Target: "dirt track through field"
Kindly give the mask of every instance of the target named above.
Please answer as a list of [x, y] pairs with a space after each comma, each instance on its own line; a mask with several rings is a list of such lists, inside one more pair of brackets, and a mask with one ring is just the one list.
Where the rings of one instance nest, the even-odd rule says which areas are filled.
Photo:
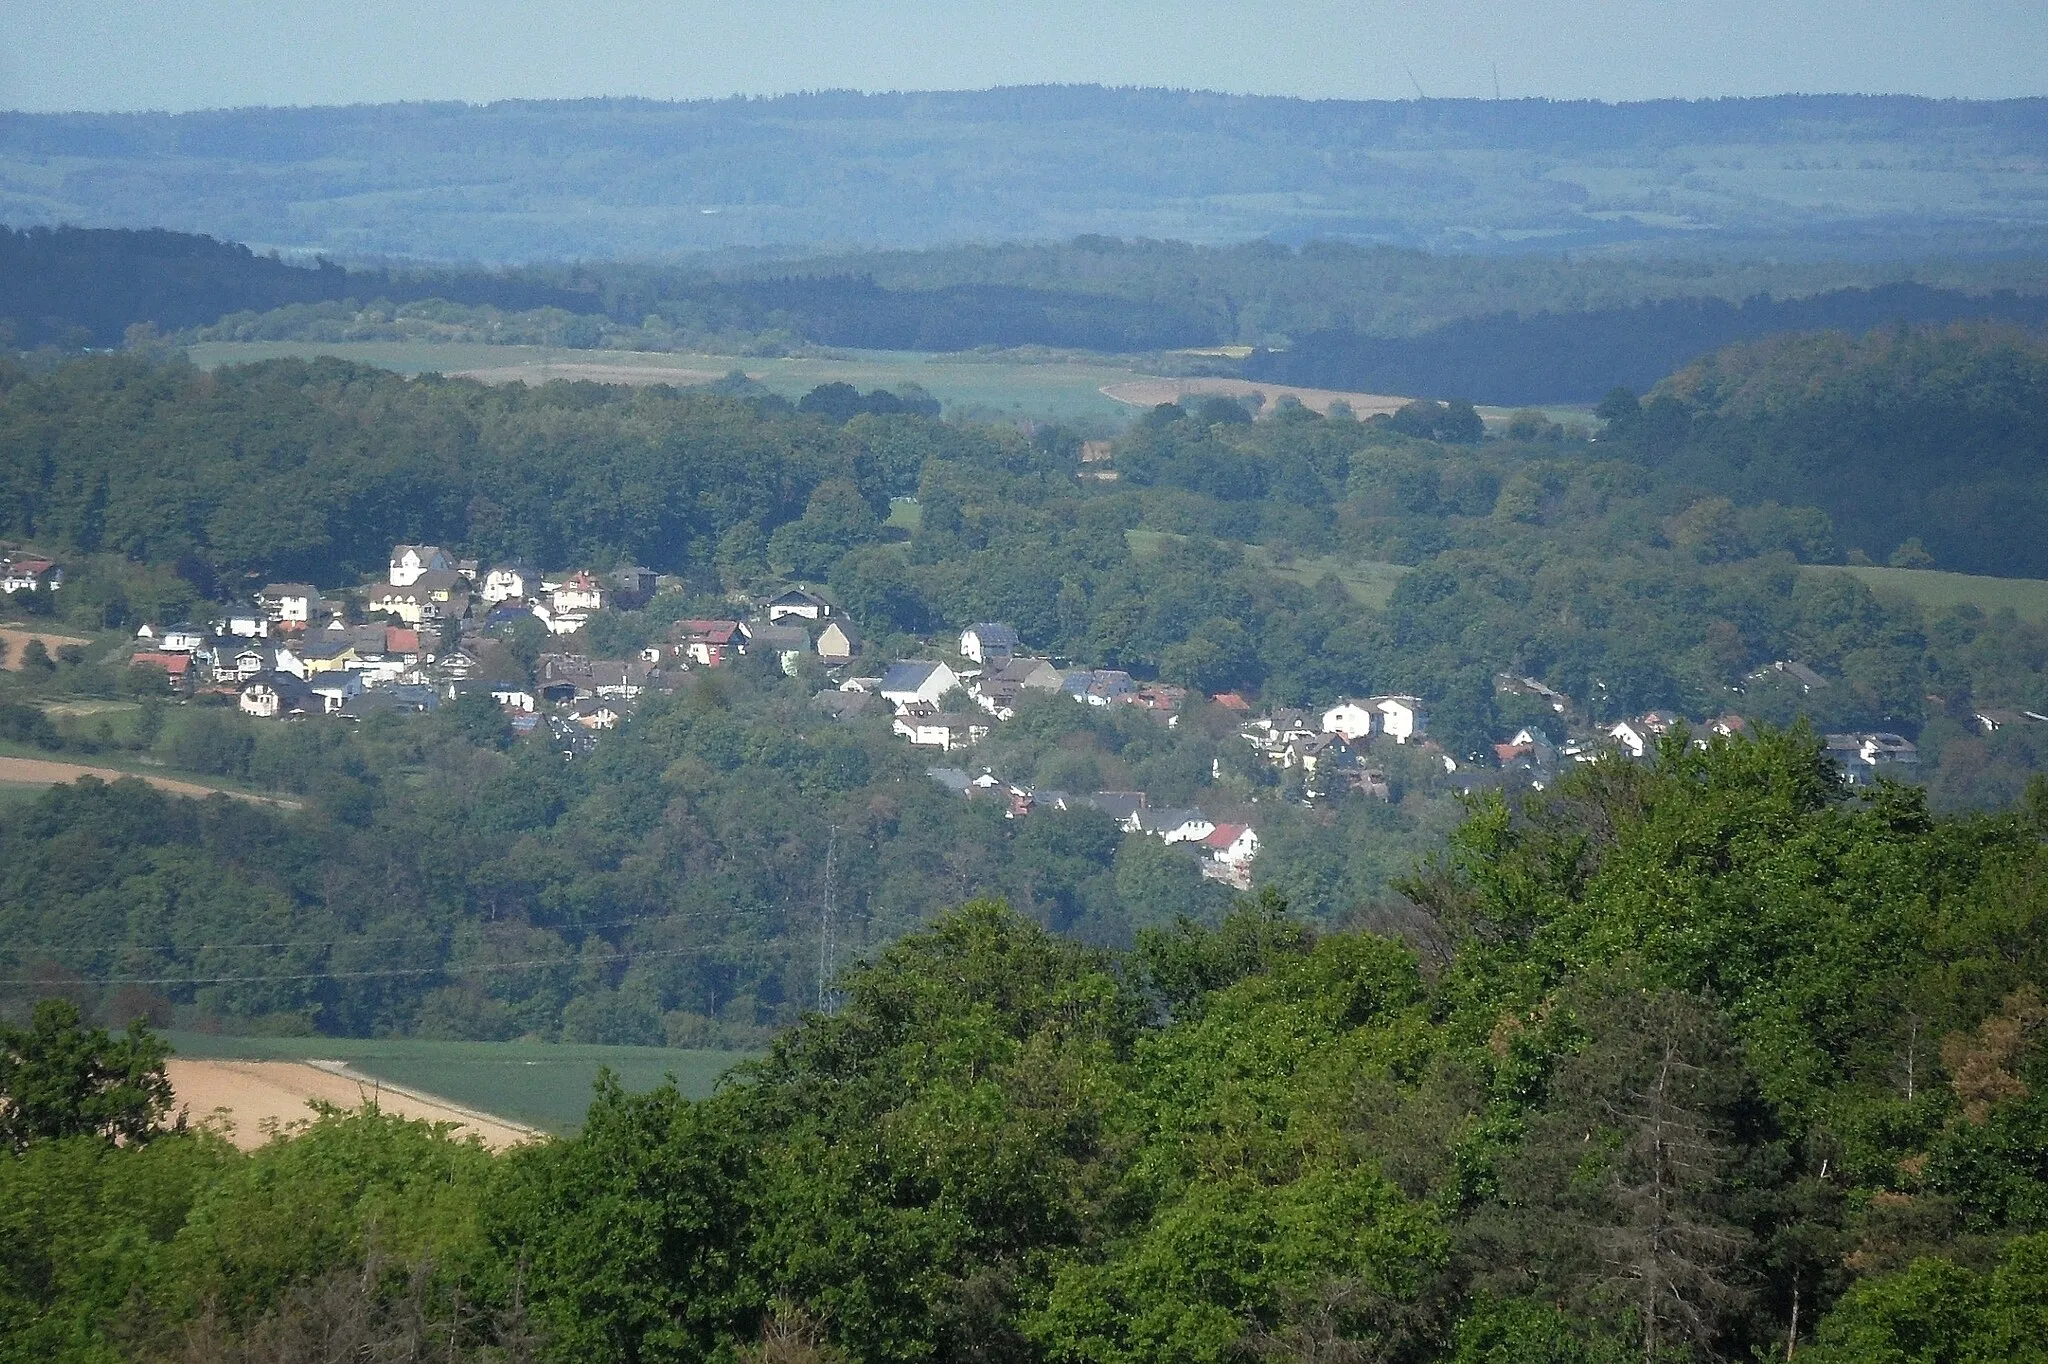
[[0, 784], [33, 785], [67, 784], [88, 776], [111, 783], [126, 777], [134, 777], [171, 794], [203, 798], [216, 794], [225, 794], [233, 798], [294, 809], [299, 808], [299, 802], [215, 788], [162, 776], [46, 760], [17, 757], [0, 757]]
[[1291, 396], [1310, 409], [1325, 415], [1335, 401], [1348, 403], [1358, 418], [1399, 411], [1410, 399], [1396, 396], [1309, 388], [1225, 378], [1145, 378], [1102, 386], [1101, 393], [1115, 401], [1146, 409], [1188, 397], [1221, 396], [1242, 398], [1256, 393], [1264, 396], [1269, 405], [1283, 396]]
[[307, 1105], [316, 1099], [351, 1111], [373, 1100], [382, 1112], [410, 1119], [459, 1124], [456, 1136], [477, 1135], [493, 1151], [541, 1137], [537, 1130], [363, 1075], [333, 1061], [251, 1061], [172, 1058], [165, 1064], [174, 1092], [174, 1111], [183, 1110], [191, 1124], [218, 1122], [237, 1148], [248, 1150], [263, 1145], [277, 1133], [312, 1121], [316, 1113]]

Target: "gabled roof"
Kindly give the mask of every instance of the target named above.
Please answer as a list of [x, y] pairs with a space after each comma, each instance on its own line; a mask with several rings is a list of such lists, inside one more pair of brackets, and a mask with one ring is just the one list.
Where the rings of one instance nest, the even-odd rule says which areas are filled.
[[879, 690], [885, 693], [894, 691], [909, 692], [916, 691], [924, 685], [940, 667], [940, 663], [923, 661], [899, 661], [893, 663], [885, 670]]
[[970, 626], [965, 633], [973, 633], [983, 646], [992, 645], [1014, 647], [1020, 642], [1018, 634], [1014, 626], [1001, 622], [983, 622]]
[[810, 649], [811, 641], [809, 633], [800, 627], [779, 623], [755, 623], [748, 626], [751, 642], [765, 649], [803, 651]]
[[1204, 845], [1216, 849], [1226, 849], [1247, 831], [1247, 826], [1236, 824], [1217, 824], [1213, 831], [1201, 840]]
[[1128, 819], [1147, 807], [1147, 796], [1142, 792], [1098, 791], [1077, 799], [1077, 803], [1091, 805], [1121, 821]]
[[743, 633], [743, 628], [739, 622], [731, 620], [713, 620], [692, 619], [677, 622], [675, 628], [677, 637], [684, 642], [697, 642], [713, 644], [727, 644]]
[[1169, 832], [1193, 822], [1207, 822], [1200, 809], [1190, 807], [1174, 809], [1144, 809], [1137, 812], [1136, 819], [1141, 831], [1149, 833]]
[[283, 701], [302, 700], [313, 694], [310, 686], [292, 675], [265, 670], [246, 680], [242, 689], [244, 694], [257, 690], [267, 690], [273, 692]]

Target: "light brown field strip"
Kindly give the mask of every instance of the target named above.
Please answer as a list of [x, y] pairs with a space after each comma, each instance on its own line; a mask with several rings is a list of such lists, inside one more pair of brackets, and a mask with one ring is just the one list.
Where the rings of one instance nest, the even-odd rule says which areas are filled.
[[1219, 396], [1240, 398], [1260, 393], [1270, 403], [1289, 395], [1311, 409], [1326, 416], [1333, 402], [1345, 401], [1359, 418], [1397, 411], [1411, 399], [1395, 396], [1321, 389], [1226, 378], [1142, 378], [1103, 386], [1099, 391], [1116, 401], [1144, 409], [1190, 397]]
[[654, 365], [611, 364], [570, 362], [555, 363], [543, 362], [463, 370], [449, 377], [470, 379], [489, 384], [516, 382], [537, 385], [557, 380], [586, 381], [609, 385], [647, 385], [666, 384], [692, 386], [712, 383], [724, 377], [723, 372]]
[[493, 1151], [542, 1136], [531, 1128], [353, 1072], [340, 1062], [214, 1060], [171, 1058], [166, 1064], [176, 1106], [192, 1124], [215, 1123], [239, 1149], [250, 1150], [313, 1120], [315, 1113], [308, 1105], [315, 1099], [349, 1111], [374, 1101], [381, 1111], [409, 1119], [459, 1124], [457, 1136], [475, 1134]]
[[0, 628], [0, 641], [5, 647], [4, 667], [8, 670], [18, 671], [23, 667], [22, 654], [31, 640], [40, 640], [53, 658], [61, 648], [68, 646], [87, 646], [91, 641], [87, 639], [44, 631], [27, 631], [16, 628]]
[[134, 777], [167, 793], [202, 798], [221, 793], [237, 799], [296, 809], [300, 806], [296, 801], [220, 789], [158, 775], [21, 757], [0, 757], [0, 784], [31, 785], [66, 784], [88, 776], [111, 783], [126, 777]]

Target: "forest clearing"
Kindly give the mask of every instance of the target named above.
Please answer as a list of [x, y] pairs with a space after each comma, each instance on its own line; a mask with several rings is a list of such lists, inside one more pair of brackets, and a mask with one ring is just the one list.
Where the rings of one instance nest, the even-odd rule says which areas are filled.
[[165, 1063], [176, 1105], [193, 1125], [217, 1124], [239, 1150], [254, 1150], [296, 1125], [309, 1125], [316, 1116], [315, 1102], [350, 1111], [371, 1103], [384, 1113], [408, 1119], [457, 1124], [456, 1137], [477, 1135], [488, 1149], [497, 1150], [542, 1136], [538, 1130], [354, 1071], [343, 1062], [328, 1060], [246, 1060], [173, 1058]]
[[63, 647], [88, 645], [91, 641], [77, 636], [40, 631], [30, 631], [17, 628], [0, 628], [0, 644], [4, 644], [4, 654], [0, 654], [0, 666], [11, 671], [19, 671], [23, 666], [23, 652], [32, 641], [40, 641], [53, 657]]

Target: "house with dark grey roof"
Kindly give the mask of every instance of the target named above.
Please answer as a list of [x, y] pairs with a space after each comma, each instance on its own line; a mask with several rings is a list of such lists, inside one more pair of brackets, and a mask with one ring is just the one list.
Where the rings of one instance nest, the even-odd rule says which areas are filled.
[[878, 691], [883, 698], [900, 711], [917, 703], [935, 704], [947, 693], [959, 685], [959, 677], [945, 663], [919, 660], [902, 660], [891, 664], [885, 671]]
[[1016, 653], [1019, 647], [1019, 637], [1014, 627], [1006, 623], [986, 622], [969, 626], [959, 637], [958, 651], [964, 658], [993, 667], [1000, 667]]

